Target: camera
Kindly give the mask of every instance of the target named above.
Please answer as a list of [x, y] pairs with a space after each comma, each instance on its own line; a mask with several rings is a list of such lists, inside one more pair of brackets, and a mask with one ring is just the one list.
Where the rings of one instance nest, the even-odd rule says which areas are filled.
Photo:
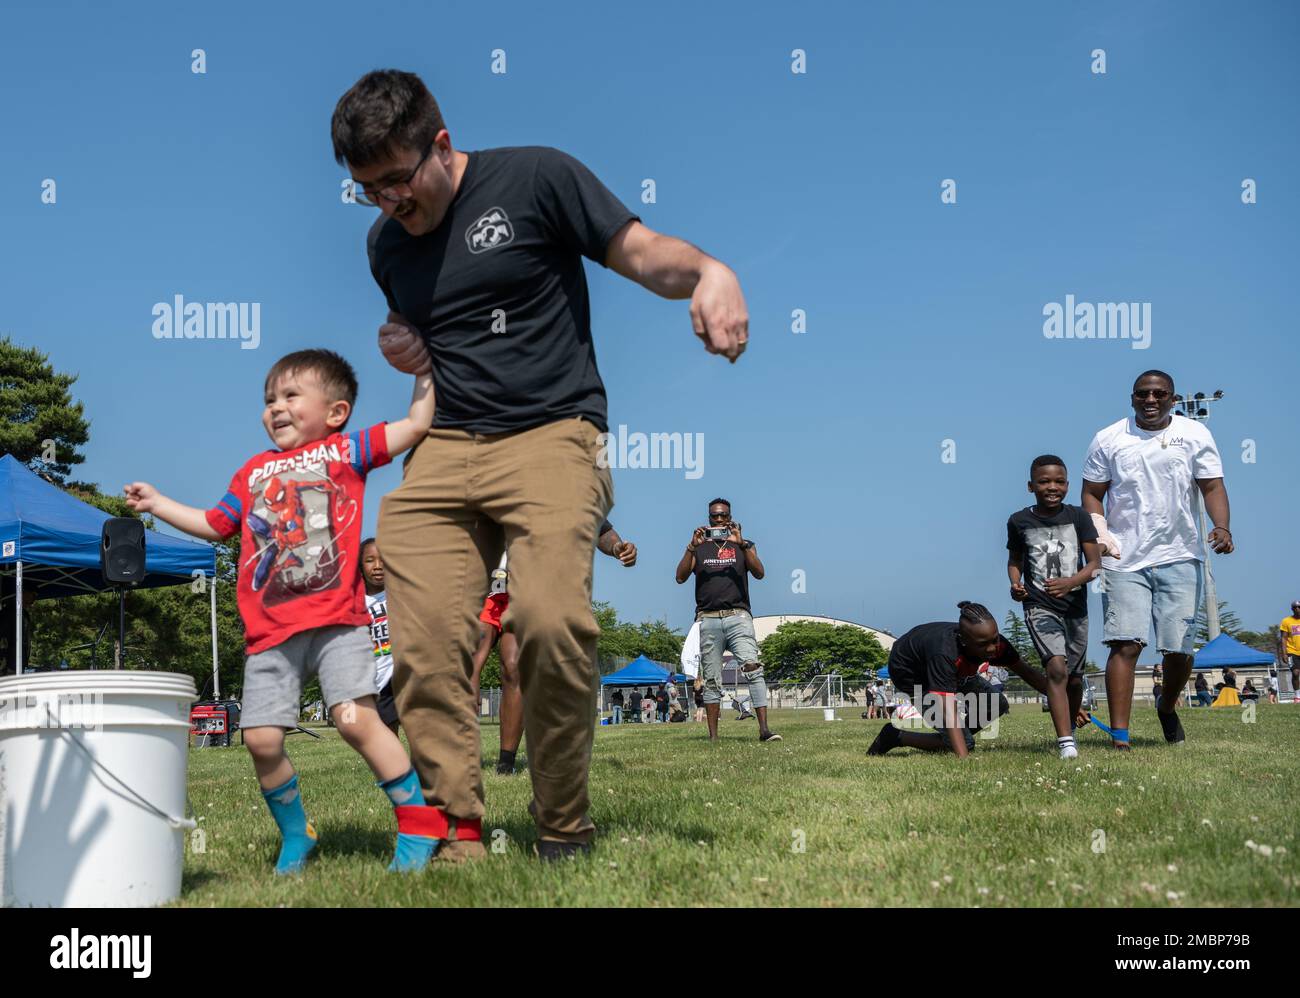
[[707, 538], [712, 541], [725, 541], [731, 536], [731, 527], [706, 527]]

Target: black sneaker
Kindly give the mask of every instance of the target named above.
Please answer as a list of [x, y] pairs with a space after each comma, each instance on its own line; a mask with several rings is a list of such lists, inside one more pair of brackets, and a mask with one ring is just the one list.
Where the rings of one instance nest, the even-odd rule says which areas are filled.
[[591, 845], [586, 843], [546, 840], [541, 840], [537, 843], [536, 850], [537, 858], [543, 862], [556, 862], [564, 860], [572, 860], [580, 855], [585, 856], [591, 854]]
[[770, 731], [760, 734], [759, 738], [760, 742], [778, 742], [783, 740], [780, 735]]
[[513, 764], [502, 762], [498, 762], [495, 771], [497, 775], [514, 775], [516, 771]]
[[1165, 739], [1169, 744], [1177, 744], [1185, 741], [1185, 734], [1176, 711], [1172, 711], [1167, 714], [1157, 711], [1158, 717], [1162, 726]]
[[900, 743], [898, 729], [891, 723], [887, 722], [882, 728], [866, 753], [870, 756], [882, 756], [893, 748], [898, 747]]

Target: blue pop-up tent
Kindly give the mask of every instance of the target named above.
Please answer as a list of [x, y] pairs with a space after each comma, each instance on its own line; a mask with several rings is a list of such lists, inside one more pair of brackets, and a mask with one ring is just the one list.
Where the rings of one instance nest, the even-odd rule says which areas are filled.
[[1275, 662], [1275, 656], [1247, 646], [1225, 632], [1208, 643], [1195, 653], [1194, 665], [1196, 669], [1219, 669], [1229, 666], [1270, 665]]
[[[73, 497], [34, 473], [10, 454], [0, 457], [0, 565], [6, 572], [13, 567], [14, 584], [11, 595], [20, 601], [23, 586], [35, 583], [42, 599], [93, 593], [114, 588], [103, 579], [100, 554], [103, 522], [111, 515]], [[210, 545], [146, 531], [146, 576], [134, 589], [182, 584], [202, 575], [212, 580], [211, 586], [214, 670], [216, 664], [215, 593], [215, 549]], [[21, 624], [16, 637], [21, 642]]]
[[673, 673], [643, 655], [641, 655], [626, 666], [601, 678], [601, 686], [636, 686], [657, 685], [667, 683], [671, 678], [674, 682], [685, 683], [689, 678], [681, 673]]
[[[626, 666], [601, 678], [601, 687], [642, 687], [657, 686], [671, 681], [678, 684], [684, 689], [690, 678], [682, 673], [673, 673], [668, 669], [649, 659], [644, 655], [640, 655]], [[607, 690], [602, 690], [601, 701], [601, 710], [605, 710]]]

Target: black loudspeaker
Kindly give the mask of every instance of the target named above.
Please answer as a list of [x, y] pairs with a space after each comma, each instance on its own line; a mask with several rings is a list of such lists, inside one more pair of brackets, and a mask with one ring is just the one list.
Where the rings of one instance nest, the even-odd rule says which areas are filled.
[[101, 566], [104, 579], [111, 584], [124, 585], [139, 583], [146, 575], [145, 530], [142, 520], [129, 517], [116, 517], [104, 521], [101, 538]]

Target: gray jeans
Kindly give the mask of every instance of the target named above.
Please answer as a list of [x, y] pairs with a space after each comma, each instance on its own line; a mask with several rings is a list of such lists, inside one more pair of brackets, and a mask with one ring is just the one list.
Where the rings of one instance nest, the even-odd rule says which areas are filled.
[[768, 703], [767, 688], [762, 667], [759, 662], [752, 616], [747, 611], [739, 610], [725, 617], [699, 616], [700, 627], [701, 674], [704, 681], [703, 700], [705, 704], [720, 704], [722, 699], [722, 669], [724, 652], [730, 651], [741, 668], [740, 674], [749, 687], [751, 703], [754, 708], [766, 708]]

